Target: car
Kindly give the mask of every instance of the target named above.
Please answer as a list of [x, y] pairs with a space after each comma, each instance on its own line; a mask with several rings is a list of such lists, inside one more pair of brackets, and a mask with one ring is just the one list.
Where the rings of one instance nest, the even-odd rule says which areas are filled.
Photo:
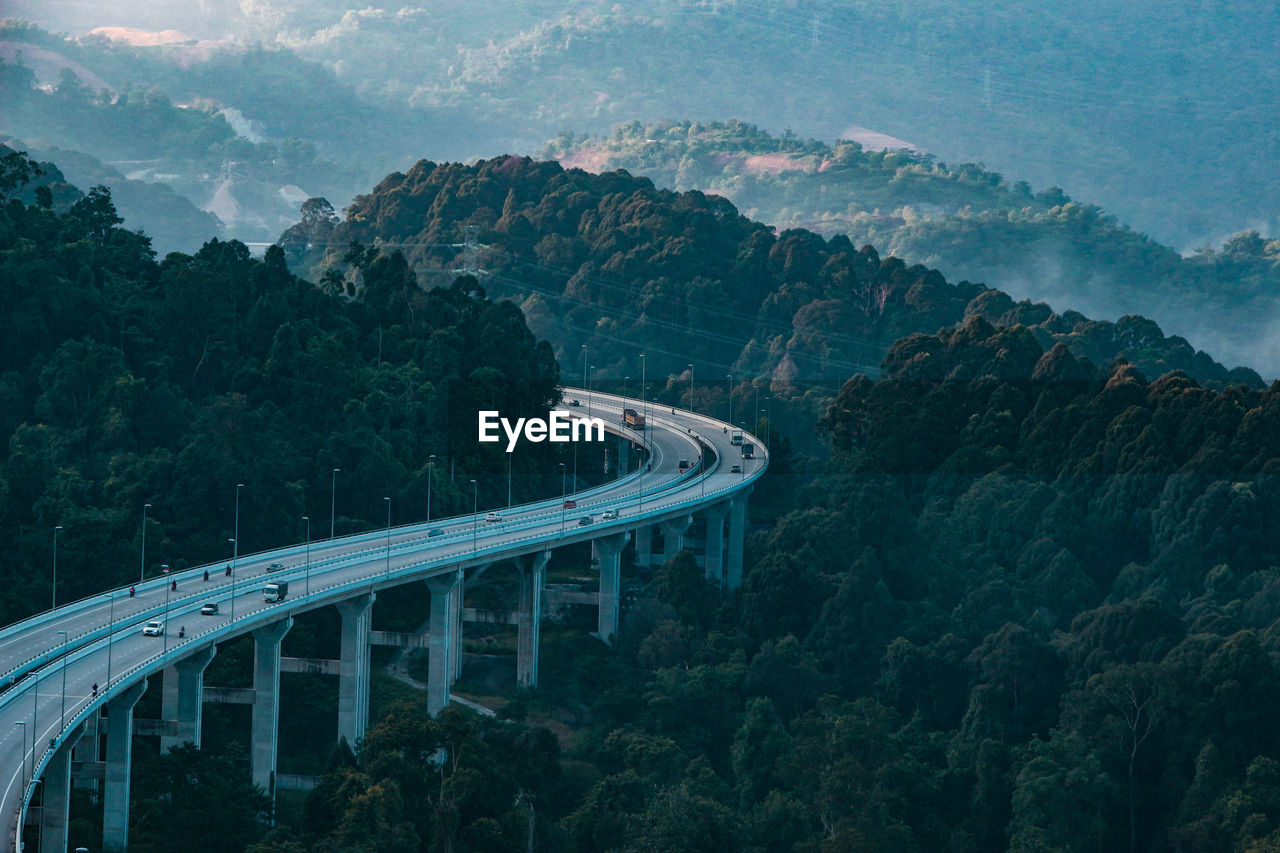
[[619, 511], [615, 509], [610, 509], [603, 512], [601, 516], [601, 520], [616, 520], [619, 516]]
[[568, 403], [569, 406], [577, 407], [581, 405], [580, 400], [576, 399], [571, 399]]
[[444, 528], [434, 528], [429, 530], [427, 534], [428, 538], [432, 538], [444, 535], [445, 533]]
[[281, 571], [285, 569], [285, 567], [282, 563], [274, 562], [267, 565], [266, 571], [269, 573]]
[[679, 470], [682, 471], [687, 470], [690, 466], [689, 460], [679, 460]]
[[200, 612], [201, 615], [217, 615], [219, 612], [219, 604], [216, 602], [207, 602], [201, 607]]
[[579, 526], [586, 526], [591, 524], [594, 522], [594, 518], [589, 515], [580, 518], [578, 522]]
[[733, 464], [730, 469], [731, 473], [741, 473], [742, 471], [741, 465], [737, 464]]
[[576, 508], [577, 504], [576, 500], [568, 499], [563, 502], [563, 508], [567, 509]]
[[501, 521], [502, 516], [496, 512], [488, 512], [485, 517], [485, 522], [497, 522]]
[[165, 627], [163, 620], [151, 620], [146, 623], [142, 630], [143, 636], [163, 636]]

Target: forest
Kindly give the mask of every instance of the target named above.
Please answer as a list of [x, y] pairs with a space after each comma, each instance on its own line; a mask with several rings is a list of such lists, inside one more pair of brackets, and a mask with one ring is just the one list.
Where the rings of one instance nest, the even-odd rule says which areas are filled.
[[632, 121], [600, 137], [564, 135], [550, 143], [542, 154], [596, 173], [621, 169], [650, 178], [658, 187], [706, 192], [728, 198], [746, 216], [779, 229], [806, 228], [827, 237], [843, 234], [857, 245], [869, 244], [904, 261], [937, 268], [953, 278], [979, 281], [1023, 299], [1065, 304], [1092, 316], [1145, 315], [1226, 361], [1245, 363], [1271, 376], [1280, 368], [1280, 353], [1273, 351], [1272, 327], [1280, 316], [1280, 243], [1250, 230], [1228, 237], [1217, 250], [1206, 246], [1184, 255], [1124, 225], [1097, 206], [1075, 200], [1055, 186], [1034, 193], [1029, 185], [971, 163], [949, 164], [920, 152], [865, 150], [858, 142], [840, 141], [833, 145], [785, 134], [774, 136], [744, 122]]
[[[734, 392], [745, 407], [757, 376], [773, 395], [765, 429], [778, 462], [757, 491], [743, 587], [730, 593], [707, 581], [689, 553], [632, 579], [641, 595], [610, 649], [571, 624], [546, 629], [541, 687], [507, 692], [496, 720], [456, 708], [429, 720], [418, 694], [381, 684], [369, 733], [360, 744], [330, 744], [319, 787], [277, 814], [247, 782], [243, 746], [214, 731], [210, 749], [139, 759], [137, 799], [140, 848], [166, 850], [175, 832], [211, 851], [493, 851], [525, 848], [588, 851], [1248, 851], [1280, 850], [1280, 744], [1268, 719], [1280, 691], [1276, 612], [1280, 556], [1268, 532], [1280, 518], [1280, 388], [1239, 367], [1231, 371], [1139, 316], [1108, 324], [1028, 302], [801, 229], [775, 234], [712, 196], [662, 191], [622, 171], [598, 176], [519, 158], [418, 167], [389, 177], [340, 219], [322, 202], [259, 260], [235, 240], [157, 259], [145, 236], [123, 229], [107, 188], [94, 187], [60, 213], [40, 164], [13, 150], [0, 158], [0, 439], [0, 526], [12, 546], [3, 565], [4, 623], [43, 607], [51, 527], [63, 524], [60, 600], [126, 581], [136, 572], [141, 505], [151, 502], [148, 555], [181, 566], [222, 556], [237, 482], [248, 484], [241, 534], [251, 551], [301, 538], [301, 516], [325, 517], [331, 467], [341, 468], [340, 533], [376, 526], [388, 493], [399, 518], [416, 519], [429, 476], [442, 513], [470, 507], [449, 473], [426, 455], [445, 455], [496, 499], [505, 460], [468, 442], [480, 402], [515, 412], [546, 411], [586, 341], [615, 378], [635, 351], [688, 346], [690, 361], [741, 370]], [[554, 458], [521, 458], [521, 495], [546, 493]], [[478, 279], [449, 273], [468, 225], [485, 260]], [[681, 400], [684, 353], [654, 380], [659, 400]], [[704, 377], [698, 405], [716, 407], [725, 381]], [[829, 371], [785, 369], [821, 355]]]

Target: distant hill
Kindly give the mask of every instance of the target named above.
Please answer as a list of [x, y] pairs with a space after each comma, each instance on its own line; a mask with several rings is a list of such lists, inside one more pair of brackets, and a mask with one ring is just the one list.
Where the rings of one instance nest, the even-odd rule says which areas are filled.
[[903, 151], [866, 150], [855, 143], [826, 144], [793, 136], [775, 137], [743, 122], [669, 122], [620, 124], [611, 135], [595, 137], [560, 136], [544, 152], [564, 164], [598, 172], [622, 169], [651, 178], [658, 186], [681, 190], [697, 189], [729, 198], [746, 215], [781, 229], [801, 227], [829, 236], [843, 232], [856, 244], [870, 243], [909, 262], [938, 268], [951, 277], [983, 282], [1020, 298], [1049, 301], [1104, 318], [1140, 313], [1229, 361], [1246, 363], [1270, 375], [1280, 375], [1280, 349], [1271, 330], [1280, 322], [1280, 242], [1263, 240], [1254, 232], [1234, 236], [1220, 251], [1204, 250], [1188, 258], [1123, 225], [1094, 205], [1074, 201], [1056, 187], [1035, 191], [1025, 182], [1013, 182], [973, 164], [945, 164], [930, 156]]
[[766, 377], [778, 386], [836, 382], [856, 372], [875, 373], [890, 344], [912, 332], [932, 333], [977, 313], [1002, 326], [1023, 325], [1047, 348], [1060, 341], [1101, 366], [1123, 356], [1153, 377], [1178, 368], [1208, 384], [1262, 384], [1256, 373], [1242, 367], [1231, 372], [1178, 337], [1166, 337], [1155, 323], [1134, 315], [1113, 323], [1092, 321], [1074, 310], [1057, 313], [1043, 303], [1020, 302], [980, 284], [949, 283], [939, 272], [881, 255], [868, 245], [859, 250], [846, 236], [824, 237], [800, 228], [777, 233], [740, 215], [729, 201], [700, 193], [659, 190], [648, 180], [620, 171], [597, 175], [512, 155], [468, 165], [420, 162], [406, 173], [391, 173], [370, 194], [357, 197], [336, 226], [321, 218], [290, 231], [296, 261], [318, 279], [359, 283], [364, 245], [402, 252], [424, 284], [445, 284], [469, 263], [477, 263], [486, 292], [519, 301], [534, 332], [553, 342], [566, 369], [579, 364], [582, 346], [601, 377], [640, 377], [640, 352], [648, 354], [650, 377], [682, 372], [689, 361], [717, 376]]

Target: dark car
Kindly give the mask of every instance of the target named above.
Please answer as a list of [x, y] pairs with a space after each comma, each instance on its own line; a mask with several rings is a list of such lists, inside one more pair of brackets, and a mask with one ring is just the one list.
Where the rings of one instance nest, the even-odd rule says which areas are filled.
[[594, 522], [594, 518], [589, 515], [580, 518], [578, 522], [579, 526], [586, 526], [591, 524]]
[[440, 528], [434, 528], [429, 530], [427, 534], [428, 538], [432, 538], [444, 535], [445, 533], [444, 529]]
[[274, 562], [267, 566], [266, 571], [269, 573], [281, 571], [285, 569], [285, 567], [282, 563]]

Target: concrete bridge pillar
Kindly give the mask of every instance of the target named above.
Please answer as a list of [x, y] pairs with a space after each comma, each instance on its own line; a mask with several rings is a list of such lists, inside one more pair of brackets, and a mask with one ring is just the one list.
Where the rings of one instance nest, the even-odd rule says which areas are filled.
[[[86, 736], [81, 738], [72, 748], [72, 762], [98, 762], [100, 758], [100, 742], [99, 733], [103, 731], [102, 708], [98, 708], [86, 722]], [[99, 779], [86, 775], [73, 775], [72, 784], [75, 788], [94, 790], [99, 789]]]
[[203, 674], [216, 653], [216, 645], [210, 644], [176, 663], [165, 668], [163, 672], [162, 703], [162, 716], [164, 720], [177, 721], [176, 735], [165, 735], [161, 737], [161, 754], [189, 742], [200, 748], [203, 698]]
[[463, 665], [464, 637], [462, 612], [465, 600], [466, 576], [465, 569], [459, 567], [456, 583], [452, 594], [453, 600], [450, 604], [451, 611], [455, 617], [449, 682], [450, 686], [456, 683], [460, 676]]
[[600, 572], [599, 591], [599, 609], [597, 634], [605, 643], [610, 643], [617, 632], [619, 623], [619, 602], [621, 554], [630, 537], [628, 531], [593, 540], [592, 545], [593, 562], [597, 563]]
[[733, 590], [742, 584], [744, 542], [745, 538], [748, 500], [752, 488], [748, 487], [734, 494], [729, 515], [728, 552], [726, 579], [728, 587]]
[[708, 578], [719, 584], [725, 582], [724, 571], [724, 520], [730, 509], [729, 501], [708, 507], [702, 511], [706, 527], [705, 573]]
[[692, 516], [682, 516], [660, 522], [660, 526], [664, 539], [664, 545], [663, 562], [671, 562], [684, 547], [684, 537], [691, 524]]
[[104, 816], [103, 827], [103, 850], [112, 853], [127, 851], [130, 801], [131, 750], [134, 707], [147, 688], [147, 681], [141, 680], [106, 703], [106, 742], [103, 793]]
[[518, 558], [521, 581], [518, 617], [518, 638], [517, 683], [524, 687], [536, 687], [538, 679], [539, 645], [543, 587], [545, 583], [546, 567], [551, 555], [550, 550]]
[[652, 538], [653, 530], [652, 525], [644, 524], [634, 530], [635, 552], [635, 560], [638, 567], [649, 567], [652, 563]]
[[43, 805], [41, 811], [41, 848], [55, 851], [66, 851], [68, 847], [68, 821], [71, 780], [70, 768], [73, 748], [85, 733], [86, 726], [82, 723], [67, 732], [45, 769], [43, 779]]
[[428, 705], [428, 712], [434, 717], [449, 703], [456, 638], [455, 634], [460, 614], [458, 605], [460, 596], [456, 595], [458, 583], [458, 571], [450, 571], [442, 575], [430, 578], [426, 582], [430, 591]]
[[276, 773], [279, 710], [280, 648], [284, 637], [294, 624], [291, 616], [252, 632], [255, 642], [254, 669], [254, 701], [251, 724], [251, 780], [274, 798], [274, 778]]
[[375, 597], [373, 591], [338, 603], [337, 609], [341, 618], [338, 709], [338, 735], [345, 738], [354, 750], [366, 731], [368, 723], [371, 669], [370, 658], [370, 639], [372, 608]]

